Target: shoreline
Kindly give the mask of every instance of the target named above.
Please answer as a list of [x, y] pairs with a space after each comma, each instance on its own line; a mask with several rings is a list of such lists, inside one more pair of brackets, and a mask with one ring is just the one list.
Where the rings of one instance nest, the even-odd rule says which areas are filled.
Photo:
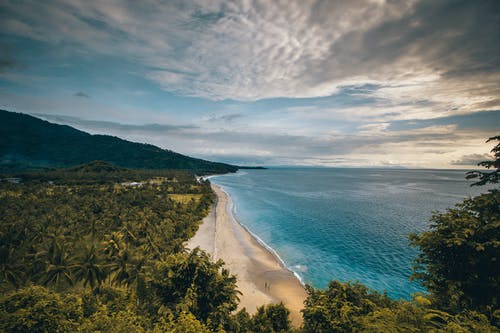
[[249, 230], [247, 226], [241, 223], [236, 217], [234, 207], [234, 203], [230, 195], [226, 192], [222, 186], [214, 184], [216, 186], [228, 197], [228, 201], [231, 205], [228, 205], [230, 216], [234, 222], [238, 224], [258, 242], [265, 250], [269, 252], [269, 254], [273, 256], [283, 269], [285, 269], [292, 273], [303, 287], [305, 287], [305, 284], [301, 277], [293, 269], [286, 265], [284, 261], [274, 249], [253, 232]]
[[241, 293], [238, 309], [245, 308], [251, 314], [256, 312], [257, 307], [267, 304], [283, 302], [290, 311], [290, 317], [293, 326], [298, 327], [302, 322], [301, 310], [306, 296], [304, 285], [293, 270], [289, 269], [275, 251], [238, 221], [234, 215], [234, 205], [230, 197], [219, 185], [211, 184], [212, 188], [217, 196], [217, 201], [203, 221], [194, 237], [187, 242], [187, 247], [191, 249], [199, 247], [212, 255], [214, 260], [222, 259], [225, 263], [225, 267], [233, 274], [237, 276], [237, 288]]

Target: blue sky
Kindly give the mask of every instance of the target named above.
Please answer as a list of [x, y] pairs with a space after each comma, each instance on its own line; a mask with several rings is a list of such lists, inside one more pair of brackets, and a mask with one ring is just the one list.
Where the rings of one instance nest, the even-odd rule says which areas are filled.
[[89, 132], [116, 135], [133, 141], [146, 142], [193, 156], [238, 164], [349, 166], [392, 166], [450, 168], [467, 168], [488, 157], [489, 146], [484, 143], [487, 137], [500, 134], [500, 7], [497, 1], [385, 1], [381, 0], [323, 1], [229, 1], [222, 0], [190, 1], [88, 1], [66, 0], [40, 1], [3, 1], [0, 6], [0, 108], [35, 115], [54, 122], [67, 124]]

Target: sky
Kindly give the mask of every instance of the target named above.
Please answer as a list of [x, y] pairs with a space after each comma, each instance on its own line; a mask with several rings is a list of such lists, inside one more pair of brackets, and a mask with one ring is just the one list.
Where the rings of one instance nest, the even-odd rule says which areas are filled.
[[291, 165], [434, 168], [469, 168], [478, 162], [490, 158], [491, 144], [485, 144], [486, 138], [500, 134], [500, 1], [418, 0], [401, 1], [367, 0], [228, 1], [224, 0], [173, 1], [143, 0], [104, 1], [53, 0], [46, 1], [0, 0], [0, 109], [30, 114], [57, 123], [66, 124], [91, 133], [110, 134], [133, 141], [149, 143], [192, 156], [241, 165]]

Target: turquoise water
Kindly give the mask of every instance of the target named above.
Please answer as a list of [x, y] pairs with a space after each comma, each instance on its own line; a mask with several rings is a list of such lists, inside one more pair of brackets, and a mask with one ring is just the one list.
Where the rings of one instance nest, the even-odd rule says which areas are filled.
[[320, 288], [326, 287], [330, 280], [359, 281], [374, 289], [387, 292], [392, 298], [409, 298], [412, 293], [424, 290], [418, 283], [409, 281], [413, 261], [417, 254], [417, 250], [409, 247], [407, 237], [409, 233], [426, 230], [432, 210], [443, 210], [459, 202], [465, 197], [485, 192], [484, 188], [471, 188], [464, 178], [464, 171], [442, 170], [345, 169], [334, 168], [274, 168], [265, 170], [245, 170], [238, 173], [213, 177], [210, 181], [221, 186], [231, 197], [234, 203], [234, 214], [240, 222], [276, 251], [288, 267], [298, 274], [304, 282]]

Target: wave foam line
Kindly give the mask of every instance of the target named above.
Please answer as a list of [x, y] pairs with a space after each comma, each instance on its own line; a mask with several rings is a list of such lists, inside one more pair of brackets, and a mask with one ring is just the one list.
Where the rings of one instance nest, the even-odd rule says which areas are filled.
[[229, 206], [228, 204], [227, 210], [228, 214], [234, 222], [238, 223], [247, 232], [265, 249], [277, 260], [281, 267], [291, 272], [298, 280], [301, 285], [305, 287], [305, 283], [300, 275], [294, 270], [288, 266], [275, 250], [254, 233], [246, 226], [239, 221], [235, 216], [235, 206], [231, 196], [229, 194], [220, 184], [215, 184], [227, 195]]

